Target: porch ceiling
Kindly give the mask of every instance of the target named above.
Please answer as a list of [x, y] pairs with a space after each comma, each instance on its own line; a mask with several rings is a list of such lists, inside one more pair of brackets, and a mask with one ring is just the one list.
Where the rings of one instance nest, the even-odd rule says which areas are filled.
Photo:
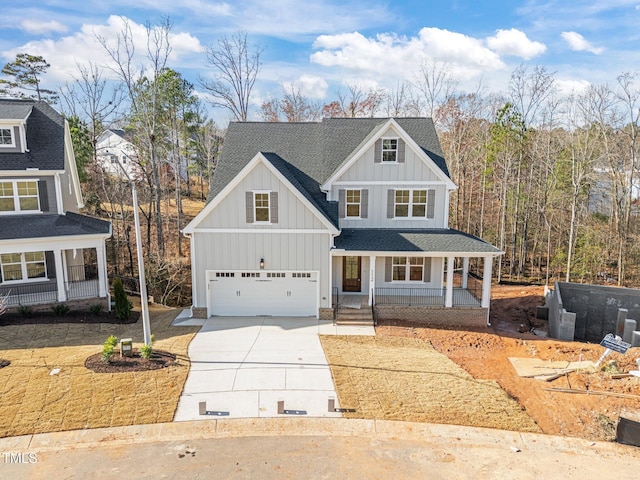
[[65, 215], [13, 215], [0, 217], [0, 240], [14, 240], [34, 238], [57, 237], [71, 237], [87, 235], [101, 235], [109, 236], [111, 232], [111, 226], [109, 222], [78, 214], [69, 212]]
[[467, 254], [473, 256], [495, 256], [504, 253], [492, 245], [472, 235], [452, 229], [343, 229], [339, 236], [335, 238], [335, 249], [348, 251], [395, 252], [435, 252], [445, 254]]

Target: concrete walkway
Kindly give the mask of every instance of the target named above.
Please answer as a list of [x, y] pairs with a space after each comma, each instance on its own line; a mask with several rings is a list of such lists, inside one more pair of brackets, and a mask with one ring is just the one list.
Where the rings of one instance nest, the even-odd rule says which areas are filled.
[[640, 469], [640, 449], [617, 444], [543, 435], [466, 427], [386, 421], [288, 417], [265, 419], [220, 419], [211, 421], [181, 422], [30, 435], [0, 439], [0, 450], [3, 454], [0, 477], [18, 480], [95, 478], [102, 477], [149, 479], [167, 478], [254, 479], [368, 478], [385, 479], [527, 479], [600, 480], [611, 477], [617, 480], [637, 480]]
[[[373, 327], [336, 327], [330, 322], [323, 322], [313, 318], [261, 317], [212, 317], [204, 321], [201, 329], [191, 342], [188, 352], [191, 362], [190, 372], [185, 384], [174, 419], [180, 421], [215, 418], [220, 416], [235, 418], [279, 416], [278, 401], [284, 401], [284, 415], [300, 415], [318, 417], [339, 417], [340, 413], [328, 411], [328, 398], [335, 398], [335, 407], [339, 406], [330, 370], [319, 340], [318, 334], [374, 334]], [[199, 402], [206, 402], [207, 415], [199, 415]], [[177, 320], [176, 325], [194, 323]]]

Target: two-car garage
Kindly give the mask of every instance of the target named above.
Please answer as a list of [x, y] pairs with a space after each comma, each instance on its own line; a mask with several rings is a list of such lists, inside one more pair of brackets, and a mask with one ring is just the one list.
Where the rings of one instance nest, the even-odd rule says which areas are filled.
[[262, 315], [281, 316], [316, 316], [318, 311], [318, 273], [309, 271], [272, 271], [261, 270], [257, 271], [207, 271], [208, 301], [208, 309], [209, 315], [225, 316], [258, 316]]

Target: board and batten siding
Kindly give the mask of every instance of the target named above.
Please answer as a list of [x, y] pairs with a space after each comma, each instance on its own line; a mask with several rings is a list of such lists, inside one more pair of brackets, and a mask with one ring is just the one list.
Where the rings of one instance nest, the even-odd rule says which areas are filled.
[[[198, 226], [200, 228], [233, 228], [256, 229], [301, 229], [326, 230], [327, 228], [313, 212], [285, 185], [263, 164], [257, 164], [253, 170], [234, 188]], [[265, 191], [278, 192], [278, 223], [266, 224], [259, 224], [247, 223], [246, 200], [246, 192]]]
[[[396, 186], [392, 185], [373, 185], [369, 186], [344, 184], [334, 188], [338, 190], [357, 189], [368, 189], [368, 213], [367, 218], [352, 218], [346, 217], [339, 220], [341, 228], [445, 228], [447, 224], [446, 197], [448, 193], [445, 185], [423, 185], [417, 184]], [[413, 218], [409, 217], [395, 218], [387, 218], [388, 204], [388, 191], [397, 189], [414, 190], [435, 190], [434, 203], [434, 218]]]
[[[431, 257], [431, 277], [429, 282], [405, 282], [401, 281], [395, 282], [387, 282], [385, 277], [386, 269], [386, 257], [376, 257], [376, 270], [375, 274], [376, 280], [376, 287], [405, 288], [441, 288], [444, 286], [443, 277], [443, 271], [444, 259], [440, 257]], [[389, 257], [398, 256], [411, 256], [413, 255], [399, 253], [389, 252]]]
[[207, 299], [206, 270], [232, 271], [245, 270], [252, 271], [259, 270], [260, 259], [264, 259], [265, 265], [264, 271], [294, 270], [301, 271], [319, 271], [320, 293], [320, 308], [329, 308], [331, 301], [329, 276], [329, 251], [330, 233], [302, 233], [298, 234], [286, 233], [215, 233], [199, 232], [195, 230], [192, 241], [194, 268], [195, 268], [197, 289], [194, 307], [207, 307]]

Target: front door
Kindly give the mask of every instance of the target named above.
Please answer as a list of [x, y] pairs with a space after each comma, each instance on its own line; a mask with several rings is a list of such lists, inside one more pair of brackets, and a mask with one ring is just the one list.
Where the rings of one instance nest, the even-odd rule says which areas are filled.
[[343, 292], [361, 292], [361, 257], [357, 256], [345, 256], [343, 259]]

